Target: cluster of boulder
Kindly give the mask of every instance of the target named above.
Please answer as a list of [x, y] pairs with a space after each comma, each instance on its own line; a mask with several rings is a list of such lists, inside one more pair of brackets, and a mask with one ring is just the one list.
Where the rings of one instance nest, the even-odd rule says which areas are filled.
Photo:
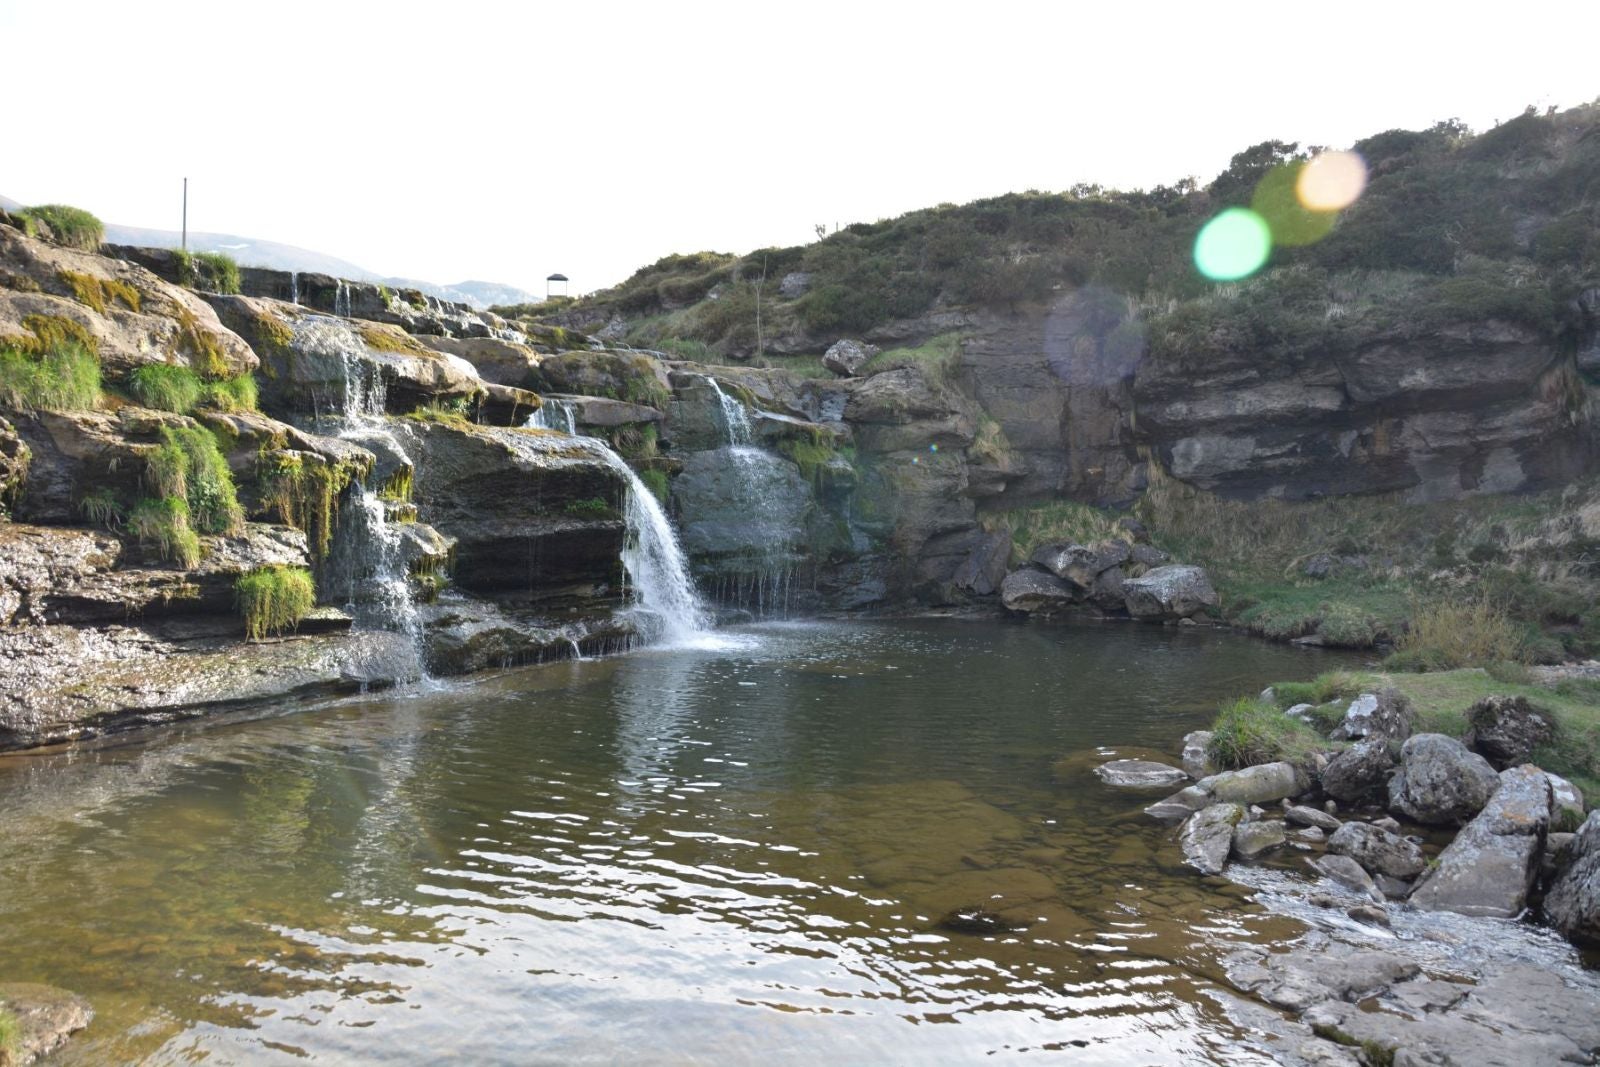
[[1135, 520], [1122, 520], [1119, 535], [1090, 544], [1050, 543], [1036, 549], [1026, 564], [1006, 575], [999, 590], [1005, 609], [1030, 616], [1049, 617], [1085, 607], [1104, 615], [1160, 622], [1188, 620], [1205, 609], [1217, 606], [1219, 598], [1205, 571], [1198, 566], [1174, 564], [1162, 550], [1148, 543], [1148, 534]]
[[[1108, 784], [1139, 787], [1168, 786], [1193, 778], [1194, 782], [1145, 809], [1153, 818], [1182, 823], [1178, 835], [1185, 863], [1208, 876], [1222, 873], [1230, 861], [1249, 862], [1285, 847], [1300, 852], [1312, 871], [1369, 898], [1373, 906], [1402, 901], [1414, 908], [1479, 917], [1516, 918], [1539, 906], [1546, 920], [1573, 941], [1600, 944], [1600, 812], [1585, 817], [1584, 798], [1573, 784], [1530, 763], [1534, 749], [1552, 738], [1555, 727], [1549, 717], [1520, 697], [1488, 697], [1468, 710], [1469, 730], [1463, 740], [1436, 733], [1413, 733], [1414, 712], [1401, 692], [1390, 689], [1358, 695], [1345, 709], [1329, 740], [1347, 742], [1297, 762], [1277, 761], [1214, 773], [1209, 761], [1210, 734], [1200, 730], [1185, 737], [1183, 768], [1145, 761], [1118, 760], [1096, 769]], [[1351, 914], [1358, 918], [1386, 924], [1386, 912], [1368, 905]], [[1311, 705], [1296, 705], [1283, 714], [1308, 719]], [[1442, 848], [1437, 845], [1440, 830], [1457, 830]]]

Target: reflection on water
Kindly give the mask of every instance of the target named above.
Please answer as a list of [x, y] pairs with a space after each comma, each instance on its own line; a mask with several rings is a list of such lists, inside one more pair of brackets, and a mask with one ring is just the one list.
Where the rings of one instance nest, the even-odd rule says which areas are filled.
[[[1075, 1063], [1266, 1062], [1212, 1001], [1218, 942], [1290, 936], [1297, 927], [1254, 906], [1245, 891], [1183, 872], [1165, 832], [1138, 815], [1145, 798], [1102, 788], [1086, 773], [1094, 750], [1166, 749], [1207, 720], [1219, 699], [1329, 667], [1327, 657], [1210, 633], [1126, 626], [1045, 628], [952, 621], [884, 624], [773, 624], [740, 631], [724, 648], [668, 650], [519, 671], [431, 692], [347, 703], [306, 714], [191, 732], [132, 748], [0, 761], [0, 977], [58, 984], [88, 995], [101, 1014], [60, 1062], [425, 1061], [455, 1056], [476, 1063], [969, 1062], [996, 1055], [1069, 1048]], [[939, 917], [966, 905], [999, 913], [1014, 930], [986, 938], [941, 931]]]

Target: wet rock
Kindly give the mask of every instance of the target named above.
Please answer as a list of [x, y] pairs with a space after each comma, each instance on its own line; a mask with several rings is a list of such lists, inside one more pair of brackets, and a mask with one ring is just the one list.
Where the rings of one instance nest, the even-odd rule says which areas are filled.
[[1188, 775], [1180, 769], [1156, 762], [1141, 760], [1124, 759], [1107, 762], [1096, 767], [1094, 773], [1108, 785], [1137, 788], [1154, 788], [1167, 787], [1187, 779]]
[[1379, 738], [1394, 742], [1404, 741], [1411, 734], [1414, 712], [1408, 699], [1398, 690], [1390, 687], [1376, 694], [1368, 693], [1359, 695], [1348, 707], [1342, 720], [1329, 736], [1335, 740]]
[[1346, 914], [1354, 920], [1372, 925], [1388, 928], [1391, 924], [1388, 914], [1383, 908], [1371, 905], [1358, 905], [1347, 910]]
[[1347, 856], [1326, 855], [1309, 859], [1308, 864], [1318, 873], [1353, 891], [1367, 896], [1375, 901], [1381, 902], [1383, 897], [1370, 875], [1360, 864]]
[[1557, 878], [1543, 902], [1543, 910], [1549, 922], [1572, 941], [1592, 945], [1600, 944], [1600, 810], [1590, 813], [1568, 848], [1569, 864]]
[[1215, 772], [1215, 768], [1212, 762], [1207, 749], [1213, 735], [1211, 731], [1198, 730], [1191, 732], [1184, 737], [1181, 758], [1184, 770], [1192, 777], [1203, 778]]
[[1371, 825], [1395, 835], [1400, 834], [1401, 826], [1397, 821], [1390, 817], [1385, 816], [1372, 820]]
[[1218, 803], [1191, 815], [1180, 832], [1180, 844], [1187, 864], [1204, 874], [1219, 874], [1225, 868], [1231, 848], [1234, 828], [1245, 818], [1244, 809], [1237, 803]]
[[823, 357], [823, 363], [826, 368], [841, 377], [855, 377], [869, 360], [880, 351], [877, 346], [851, 339], [843, 339], [836, 342], [827, 349]]
[[1326, 839], [1326, 832], [1318, 827], [1311, 826], [1304, 827], [1296, 831], [1296, 837], [1301, 840], [1312, 843], [1323, 843]]
[[456, 338], [443, 335], [419, 335], [417, 340], [428, 348], [460, 357], [471, 363], [485, 382], [523, 389], [535, 388], [538, 380], [535, 373], [541, 359], [531, 346], [493, 337]]
[[1068, 583], [1076, 590], [1086, 593], [1092, 589], [1099, 575], [1128, 561], [1130, 554], [1129, 544], [1120, 540], [1105, 540], [1092, 545], [1060, 543], [1043, 546], [1034, 553], [1031, 562], [1048, 570]]
[[1446, 910], [1465, 915], [1510, 918], [1521, 913], [1538, 870], [1550, 817], [1550, 786], [1543, 772], [1529, 763], [1500, 773], [1500, 785], [1479, 815], [1462, 830], [1438, 858], [1436, 865], [1418, 883], [1408, 899], [1412, 905], [1431, 910]]
[[1001, 601], [1006, 609], [1031, 614], [1050, 615], [1069, 607], [1076, 599], [1070, 587], [1054, 575], [1040, 569], [1026, 568], [1007, 574], [1001, 585]]
[[1383, 829], [1361, 822], [1347, 822], [1328, 838], [1329, 851], [1355, 860], [1371, 873], [1379, 873], [1399, 878], [1412, 878], [1422, 872], [1426, 861], [1417, 846]]
[[976, 906], [967, 906], [955, 909], [943, 916], [937, 925], [942, 929], [958, 933], [983, 936], [1000, 934], [1011, 932], [1015, 928], [999, 915]]
[[1327, 832], [1337, 831], [1343, 825], [1339, 819], [1315, 808], [1302, 805], [1288, 807], [1285, 813], [1285, 820], [1292, 825], [1315, 827]]
[[1234, 828], [1231, 847], [1234, 858], [1246, 861], [1253, 860], [1274, 849], [1282, 847], [1287, 841], [1285, 824], [1278, 820], [1243, 822]]
[[1549, 741], [1554, 735], [1554, 722], [1521, 696], [1489, 696], [1475, 703], [1466, 713], [1469, 729], [1464, 741], [1467, 747], [1484, 756], [1496, 770], [1501, 770], [1528, 762], [1537, 747]]
[[1418, 734], [1408, 739], [1401, 750], [1402, 766], [1389, 781], [1389, 807], [1416, 822], [1432, 825], [1464, 824], [1481, 811], [1500, 784], [1499, 777], [1487, 761], [1452, 738], [1438, 734]]
[[1325, 1001], [1354, 1001], [1386, 990], [1397, 982], [1416, 976], [1421, 966], [1397, 954], [1333, 943], [1320, 952], [1296, 951], [1259, 955], [1240, 953], [1223, 961], [1228, 981], [1238, 989], [1254, 994], [1272, 1005], [1291, 1011], [1301, 1011]]
[[50, 1054], [67, 1042], [71, 1035], [87, 1027], [95, 1014], [88, 1001], [80, 996], [52, 986], [34, 983], [0, 983], [0, 1008], [13, 1017], [17, 1024], [16, 1043], [9, 1056], [4, 1048], [0, 1048], [0, 1063], [22, 1067]]
[[1552, 805], [1551, 829], [1555, 832], [1576, 831], [1583, 821], [1586, 811], [1584, 797], [1575, 785], [1560, 776], [1547, 772], [1546, 777], [1551, 785]]
[[1188, 818], [1192, 814], [1210, 805], [1214, 798], [1207, 792], [1196, 786], [1190, 786], [1144, 809], [1145, 813], [1162, 821], [1175, 821]]
[[1408, 897], [1412, 889], [1412, 883], [1406, 880], [1393, 877], [1388, 875], [1378, 874], [1373, 877], [1373, 882], [1384, 897], [1390, 900], [1403, 900]]
[[1124, 585], [1126, 609], [1131, 617], [1147, 620], [1186, 618], [1218, 603], [1218, 597], [1204, 570], [1200, 567], [1184, 565], [1168, 565], [1156, 568], [1137, 578], [1129, 578]]
[[1294, 765], [1286, 762], [1275, 762], [1216, 774], [1200, 781], [1196, 786], [1221, 801], [1242, 804], [1253, 804], [1273, 801], [1303, 793], [1308, 786], [1304, 776]]

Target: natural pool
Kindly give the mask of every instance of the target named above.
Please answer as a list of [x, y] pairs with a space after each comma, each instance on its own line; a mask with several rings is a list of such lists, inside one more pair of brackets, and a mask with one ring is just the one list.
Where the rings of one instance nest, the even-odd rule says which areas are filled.
[[[1331, 657], [1202, 629], [931, 620], [765, 625], [727, 631], [723, 650], [665, 650], [519, 670], [407, 694], [378, 695], [288, 716], [188, 730], [117, 748], [0, 760], [0, 976], [59, 985], [88, 996], [99, 1016], [57, 1059], [65, 1064], [321, 1062], [848, 1064], [971, 1062], [1063, 1049], [1074, 1063], [1268, 1062], [1217, 1001], [1219, 945], [1291, 937], [1300, 927], [1253, 904], [1249, 891], [1181, 869], [1167, 830], [1139, 814], [1149, 795], [1113, 792], [1088, 774], [1097, 747], [1173, 749], [1184, 733], [1208, 723], [1219, 700], [1330, 668]], [[983, 905], [1028, 928], [992, 938], [942, 931], [939, 917], [962, 905]]]

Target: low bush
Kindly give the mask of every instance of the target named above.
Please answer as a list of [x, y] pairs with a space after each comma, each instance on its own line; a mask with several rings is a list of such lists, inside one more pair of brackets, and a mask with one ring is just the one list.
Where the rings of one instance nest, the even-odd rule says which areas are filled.
[[315, 606], [315, 589], [311, 573], [303, 568], [274, 565], [242, 575], [235, 584], [236, 603], [244, 621], [247, 640], [256, 641], [268, 636], [280, 634], [296, 626]]
[[67, 205], [50, 204], [24, 208], [18, 213], [23, 219], [44, 223], [49, 229], [57, 242], [91, 252], [97, 250], [104, 237], [104, 225], [97, 217], [85, 210]]
[[73, 342], [65, 342], [37, 355], [10, 348], [0, 348], [0, 405], [19, 411], [50, 410], [65, 411], [93, 409], [99, 405], [101, 397], [101, 374], [99, 362], [89, 350]]
[[1524, 632], [1503, 610], [1483, 600], [1465, 602], [1443, 600], [1420, 606], [1413, 611], [1409, 630], [1397, 642], [1396, 651], [1384, 663], [1390, 669], [1417, 670], [1447, 670], [1465, 667], [1478, 667], [1499, 662], [1520, 662], [1526, 659]]
[[1304, 722], [1288, 716], [1277, 706], [1249, 698], [1243, 698], [1223, 708], [1211, 728], [1213, 735], [1207, 747], [1208, 756], [1220, 769], [1234, 769], [1282, 760], [1293, 762], [1303, 760], [1327, 744], [1319, 734]]

